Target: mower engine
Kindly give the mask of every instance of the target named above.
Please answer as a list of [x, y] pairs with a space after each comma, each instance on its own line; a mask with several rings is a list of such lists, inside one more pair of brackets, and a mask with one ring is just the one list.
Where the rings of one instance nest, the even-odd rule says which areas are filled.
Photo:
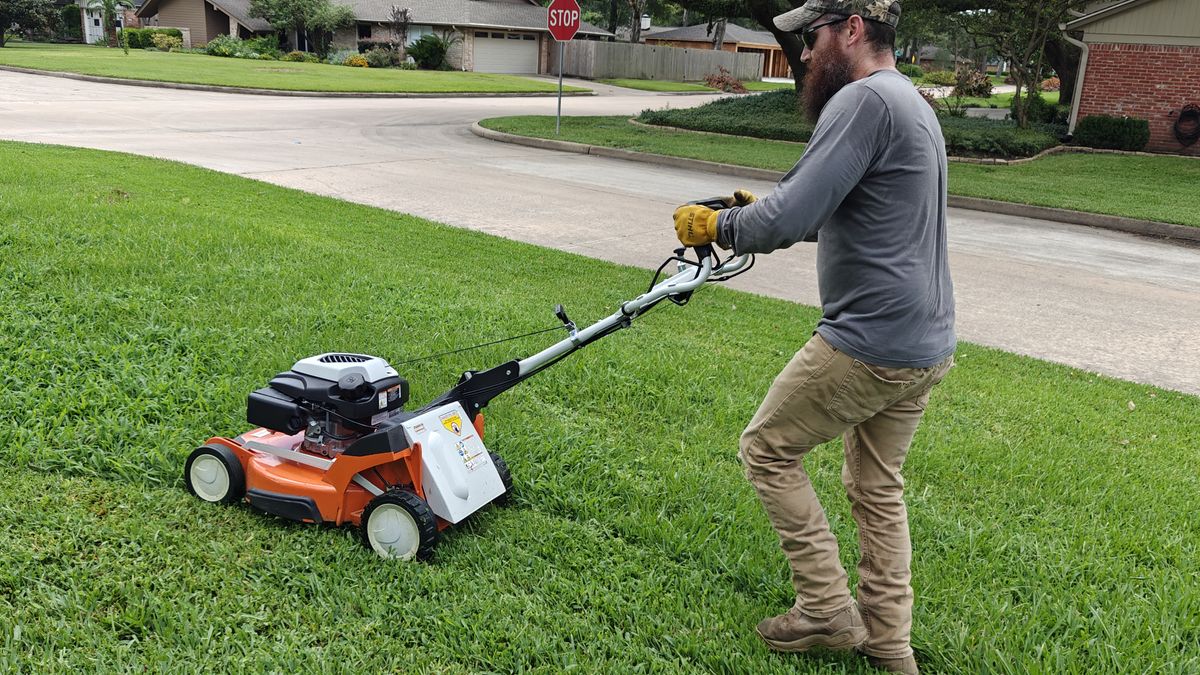
[[305, 432], [300, 450], [333, 458], [399, 412], [409, 396], [409, 385], [384, 359], [361, 354], [327, 353], [298, 361], [291, 370], [279, 374], [265, 387], [250, 393], [247, 404], [247, 418], [249, 423], [287, 434]]

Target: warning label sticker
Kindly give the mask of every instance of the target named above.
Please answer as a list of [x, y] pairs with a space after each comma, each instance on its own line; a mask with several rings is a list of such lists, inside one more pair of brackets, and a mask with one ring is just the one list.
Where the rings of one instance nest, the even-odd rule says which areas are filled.
[[469, 444], [463, 441], [459, 441], [456, 445], [456, 450], [464, 465], [468, 471], [474, 471], [481, 466], [487, 463], [489, 458], [481, 446], [475, 447], [478, 444]]
[[461, 418], [457, 413], [451, 412], [439, 416], [439, 418], [445, 428], [458, 436], [462, 436], [462, 422]]

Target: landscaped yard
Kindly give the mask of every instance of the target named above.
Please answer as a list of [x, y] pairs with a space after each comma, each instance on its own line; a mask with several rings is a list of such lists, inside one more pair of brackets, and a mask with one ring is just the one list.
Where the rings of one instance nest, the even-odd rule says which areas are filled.
[[[963, 107], [977, 107], [1006, 109], [1011, 108], [1014, 94], [1010, 92], [1006, 93], [994, 94], [988, 98], [970, 97], [946, 97], [942, 100], [948, 100], [956, 106]], [[1051, 92], [1040, 92], [1042, 99], [1050, 105], [1059, 105], [1060, 92], [1055, 91]]]
[[[1029, 163], [1007, 166], [987, 166], [951, 163], [949, 191], [953, 194], [1166, 222], [1200, 227], [1200, 193], [1194, 188], [1200, 181], [1200, 161], [1182, 157], [1152, 157], [1103, 154], [1055, 154]], [[632, 125], [626, 117], [564, 117], [559, 136], [554, 133], [554, 117], [526, 116], [485, 119], [480, 125], [499, 131], [520, 135], [554, 139], [782, 171], [788, 170], [804, 151], [801, 144], [754, 138], [710, 135]]]
[[[790, 605], [792, 592], [778, 543], [735, 457], [736, 438], [770, 381], [812, 331], [818, 310], [718, 287], [699, 292], [685, 309], [668, 304], [501, 397], [488, 408], [488, 442], [512, 467], [517, 489], [511, 507], [486, 509], [447, 534], [430, 564], [387, 563], [361, 547], [353, 531], [291, 524], [241, 508], [212, 506], [185, 494], [179, 477], [186, 454], [210, 435], [243, 432], [246, 394], [302, 357], [330, 350], [362, 351], [399, 361], [557, 324], [550, 309], [562, 301], [577, 321], [591, 322], [643, 290], [649, 273], [174, 163], [110, 153], [0, 142], [0, 347], [4, 379], [0, 397], [0, 639], [0, 669], [19, 672], [93, 672], [131, 668], [191, 672], [445, 672], [868, 673], [855, 654], [774, 655], [752, 633], [755, 622]], [[1200, 667], [1200, 479], [1198, 399], [962, 343], [954, 373], [937, 389], [904, 471], [915, 545], [915, 649], [928, 672], [1195, 673]], [[419, 405], [453, 384], [459, 373], [530, 353], [556, 338], [539, 337], [400, 367]], [[841, 449], [835, 441], [806, 461], [851, 568], [856, 539], [840, 479]]]
[[[156, 52], [132, 49], [127, 56], [122, 49], [93, 46], [14, 42], [0, 50], [0, 64], [42, 70], [142, 80], [297, 91], [424, 93], [552, 93], [557, 91], [557, 82], [506, 75], [469, 72], [355, 68], [322, 64], [213, 57], [201, 54]], [[564, 91], [587, 91], [576, 87], [564, 87]]]

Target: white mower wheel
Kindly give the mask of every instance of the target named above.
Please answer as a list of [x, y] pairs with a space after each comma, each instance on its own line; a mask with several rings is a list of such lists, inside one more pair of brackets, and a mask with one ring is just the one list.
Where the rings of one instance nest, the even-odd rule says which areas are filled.
[[243, 468], [233, 451], [223, 446], [215, 445], [206, 445], [196, 449], [188, 458], [184, 470], [184, 481], [189, 492], [206, 502], [231, 504], [241, 500], [245, 492], [245, 480]]
[[362, 514], [360, 528], [363, 544], [385, 559], [411, 560], [428, 558], [438, 540], [438, 534], [435, 517], [427, 503], [415, 494], [406, 490], [393, 489], [372, 499]]

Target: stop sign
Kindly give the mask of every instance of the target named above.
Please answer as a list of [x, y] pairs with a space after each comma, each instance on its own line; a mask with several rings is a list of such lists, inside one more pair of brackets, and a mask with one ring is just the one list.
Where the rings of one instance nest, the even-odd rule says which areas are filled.
[[555, 39], [561, 43], [572, 39], [580, 27], [580, 8], [576, 0], [553, 0], [548, 7], [548, 29]]

